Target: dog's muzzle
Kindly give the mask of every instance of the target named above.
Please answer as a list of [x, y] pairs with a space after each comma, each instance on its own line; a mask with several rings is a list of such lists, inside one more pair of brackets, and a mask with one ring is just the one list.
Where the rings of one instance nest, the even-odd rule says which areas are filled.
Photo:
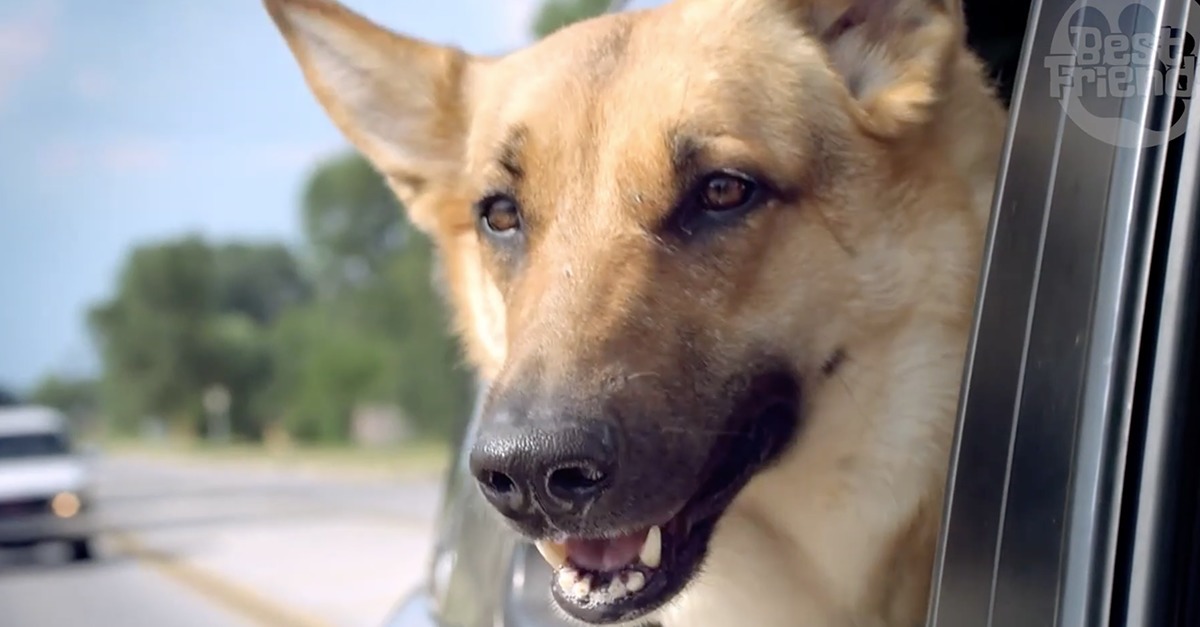
[[526, 391], [541, 386], [523, 385], [493, 390], [469, 456], [469, 467], [484, 497], [518, 531], [533, 542], [556, 573], [549, 586], [559, 606], [576, 619], [595, 624], [633, 620], [654, 610], [680, 592], [699, 569], [718, 519], [752, 475], [769, 463], [792, 441], [800, 416], [799, 378], [784, 369], [771, 369], [735, 378], [725, 385], [685, 387], [714, 391], [713, 399], [666, 390], [605, 390], [605, 394], [568, 402], [554, 397], [536, 398]]

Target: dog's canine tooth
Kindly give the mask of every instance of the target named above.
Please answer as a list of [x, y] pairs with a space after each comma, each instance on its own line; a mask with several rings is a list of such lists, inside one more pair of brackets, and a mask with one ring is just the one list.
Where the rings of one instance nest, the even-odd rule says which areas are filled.
[[649, 530], [639, 554], [640, 561], [645, 565], [651, 568], [657, 568], [661, 565], [662, 545], [661, 529], [657, 526], [653, 526]]
[[547, 540], [539, 540], [535, 544], [538, 551], [545, 560], [552, 568], [556, 570], [562, 567], [567, 562], [567, 554], [565, 545]]

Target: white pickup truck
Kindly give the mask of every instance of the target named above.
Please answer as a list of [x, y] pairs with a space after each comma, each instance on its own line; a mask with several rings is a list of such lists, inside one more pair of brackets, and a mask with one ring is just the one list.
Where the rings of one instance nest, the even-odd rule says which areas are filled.
[[0, 549], [29, 547], [45, 542], [66, 542], [69, 546], [72, 561], [84, 561], [92, 558], [90, 515], [91, 503], [91, 475], [88, 460], [75, 447], [71, 439], [68, 419], [55, 409], [37, 406], [0, 407]]

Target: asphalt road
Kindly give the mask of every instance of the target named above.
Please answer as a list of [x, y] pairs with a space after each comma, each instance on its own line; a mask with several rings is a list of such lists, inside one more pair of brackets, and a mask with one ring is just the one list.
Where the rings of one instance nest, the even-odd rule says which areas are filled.
[[102, 530], [97, 559], [91, 564], [69, 565], [48, 546], [40, 554], [0, 554], [0, 624], [4, 627], [73, 627], [77, 625], [137, 627], [239, 627], [248, 626], [375, 627], [424, 573], [439, 489], [436, 481], [337, 478], [261, 469], [176, 463], [153, 460], [109, 459], [98, 462], [97, 521]]
[[6, 555], [0, 566], [0, 624], [13, 627], [59, 627], [125, 625], [132, 627], [252, 627], [255, 623], [199, 592], [169, 578], [127, 556], [116, 554], [103, 555], [96, 563], [83, 566], [65, 565], [54, 555]]

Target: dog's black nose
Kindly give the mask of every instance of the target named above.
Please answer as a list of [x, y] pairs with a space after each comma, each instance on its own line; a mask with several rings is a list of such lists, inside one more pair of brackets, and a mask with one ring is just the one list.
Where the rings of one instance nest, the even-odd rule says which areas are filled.
[[505, 516], [515, 519], [525, 519], [539, 511], [553, 519], [563, 520], [585, 512], [613, 482], [617, 456], [615, 430], [605, 422], [564, 419], [542, 420], [524, 420], [503, 410], [488, 417], [470, 452], [469, 465], [487, 500]]

